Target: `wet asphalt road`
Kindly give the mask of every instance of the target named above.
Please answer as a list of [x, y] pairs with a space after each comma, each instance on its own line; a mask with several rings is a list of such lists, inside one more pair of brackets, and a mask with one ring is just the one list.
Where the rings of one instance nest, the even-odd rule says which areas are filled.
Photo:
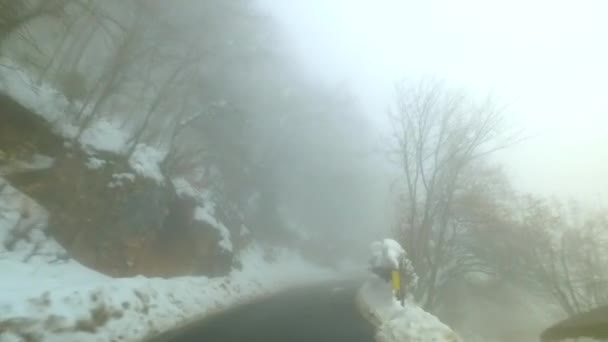
[[374, 342], [374, 327], [360, 315], [356, 308], [355, 299], [356, 292], [361, 283], [351, 281], [290, 290], [213, 316], [184, 328], [150, 340], [152, 342], [240, 342], [249, 341], [272, 342]]

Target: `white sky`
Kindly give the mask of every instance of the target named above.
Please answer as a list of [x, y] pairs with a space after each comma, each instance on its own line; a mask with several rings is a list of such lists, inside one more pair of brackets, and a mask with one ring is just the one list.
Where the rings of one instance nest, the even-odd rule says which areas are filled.
[[574, 0], [517, 0], [501, 1], [479, 0], [289, 0], [260, 0], [276, 14], [295, 53], [310, 73], [331, 81], [347, 81], [370, 107], [370, 113], [381, 126], [385, 119], [384, 112], [394, 81], [406, 77], [437, 76], [457, 86], [466, 86], [475, 93], [490, 93], [509, 106], [508, 113], [514, 125], [524, 128], [533, 138], [503, 154], [503, 159], [516, 184], [523, 190], [608, 204], [608, 32], [608, 1]]

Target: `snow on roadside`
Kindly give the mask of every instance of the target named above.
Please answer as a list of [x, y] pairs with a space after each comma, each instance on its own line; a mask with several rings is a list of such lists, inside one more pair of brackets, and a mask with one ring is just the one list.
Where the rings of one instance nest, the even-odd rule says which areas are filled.
[[[396, 299], [393, 291], [392, 284], [389, 280], [374, 276], [367, 281], [358, 292], [356, 300], [359, 310], [377, 328], [376, 337], [377, 342], [420, 342], [424, 341], [447, 342], [455, 342], [460, 341], [458, 335], [436, 317], [420, 308], [411, 297], [407, 295], [403, 305]], [[372, 243], [370, 263], [373, 268], [393, 270], [399, 269], [406, 272], [410, 282], [404, 288], [413, 289], [417, 282], [417, 277], [403, 247], [396, 241], [392, 239], [384, 239]]]
[[384, 240], [373, 242], [371, 245], [371, 252], [372, 254], [370, 262], [373, 267], [387, 267], [393, 269], [399, 269], [400, 260], [407, 254], [403, 248], [398, 242], [392, 239], [382, 239]]
[[410, 299], [406, 300], [403, 306], [394, 298], [390, 284], [378, 278], [372, 278], [363, 285], [357, 296], [357, 304], [362, 314], [370, 320], [377, 328], [376, 338], [377, 342], [424, 342], [428, 341], [445, 342], [457, 342], [461, 341], [458, 335], [436, 317], [425, 311]]
[[104, 119], [100, 119], [93, 122], [88, 128], [84, 130], [80, 138], [80, 144], [85, 150], [93, 152], [98, 151], [109, 152], [119, 154], [124, 154], [127, 150], [129, 137], [127, 133], [118, 128], [120, 124]]
[[0, 260], [0, 272], [4, 275], [10, 275], [0, 285], [0, 338], [32, 336], [48, 342], [58, 341], [136, 341], [172, 328], [188, 321], [214, 312], [297, 283], [328, 279], [332, 274], [308, 264], [295, 255], [284, 252], [275, 264], [270, 264], [263, 260], [263, 254], [259, 248], [253, 247], [243, 257], [243, 269], [223, 278], [187, 277], [168, 279], [137, 277], [132, 278], [114, 279], [100, 275], [78, 265], [37, 266], [5, 260]]
[[330, 279], [334, 273], [309, 264], [296, 254], [283, 250], [276, 251], [276, 262], [270, 263], [265, 260], [263, 250], [254, 244], [240, 255], [242, 268], [225, 277], [211, 279], [204, 277], [184, 277], [169, 279], [138, 277], [115, 279], [91, 270], [68, 258], [62, 247], [45, 234], [47, 214], [41, 207], [0, 178], [0, 275], [0, 341], [17, 341], [36, 340], [54, 342], [101, 341], [137, 341], [203, 316], [281, 289], [287, 286]]

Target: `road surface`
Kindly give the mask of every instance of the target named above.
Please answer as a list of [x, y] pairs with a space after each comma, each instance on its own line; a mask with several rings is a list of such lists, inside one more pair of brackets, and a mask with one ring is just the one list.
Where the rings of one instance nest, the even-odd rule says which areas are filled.
[[150, 340], [152, 342], [242, 342], [246, 341], [285, 342], [374, 342], [374, 327], [359, 314], [354, 301], [356, 292], [361, 283], [351, 281], [290, 290], [268, 298], [244, 305], [195, 323], [178, 331], [174, 331]]

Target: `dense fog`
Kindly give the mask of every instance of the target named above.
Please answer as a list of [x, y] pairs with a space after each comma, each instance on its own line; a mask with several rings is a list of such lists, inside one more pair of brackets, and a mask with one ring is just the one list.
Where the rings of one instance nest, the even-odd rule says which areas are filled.
[[[606, 32], [606, 26], [593, 13], [594, 4], [571, 4], [575, 25], [569, 22], [569, 6], [551, 4], [529, 10], [523, 2], [493, 7], [482, 1], [466, 1], [459, 9], [439, 0], [427, 6], [407, 1], [315, 1], [287, 2], [236, 0], [71, 0], [21, 1], [0, 1], [0, 55], [28, 70], [38, 84], [50, 84], [67, 96], [72, 113], [70, 123], [73, 137], [79, 138], [101, 119], [127, 132], [121, 153], [131, 157], [142, 143], [164, 152], [162, 174], [169, 179], [183, 179], [210, 193], [230, 231], [246, 227], [258, 241], [300, 250], [312, 260], [329, 265], [366, 263], [369, 242], [389, 236], [402, 243], [420, 280], [413, 296], [422, 307], [438, 316], [468, 341], [536, 341], [539, 331], [557, 319], [608, 303], [608, 210], [606, 206], [608, 161], [606, 107], [598, 91], [606, 75], [605, 51], [584, 40]], [[463, 16], [464, 24], [445, 13]], [[596, 67], [585, 66], [588, 57]]]

